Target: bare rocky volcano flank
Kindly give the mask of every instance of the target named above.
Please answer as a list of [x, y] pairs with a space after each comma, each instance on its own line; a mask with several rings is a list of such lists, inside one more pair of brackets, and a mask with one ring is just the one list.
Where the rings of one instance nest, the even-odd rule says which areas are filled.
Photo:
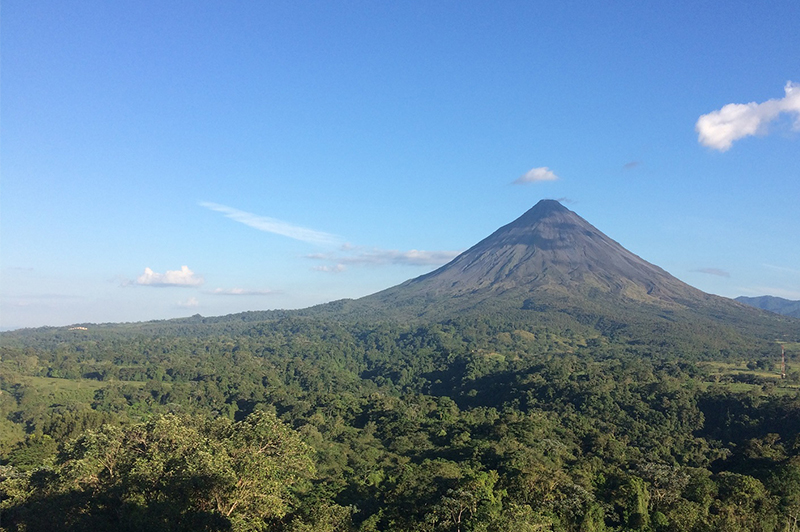
[[654, 342], [660, 350], [666, 345], [696, 353], [719, 352], [750, 344], [748, 338], [775, 339], [797, 331], [799, 322], [792, 318], [767, 313], [726, 298], [705, 293], [682, 282], [665, 271], [630, 252], [573, 212], [554, 200], [542, 200], [516, 220], [502, 227], [437, 270], [358, 300], [345, 300], [320, 306], [313, 312], [369, 320], [398, 320], [405, 323], [472, 319], [513, 321], [519, 328], [523, 323], [550, 324], [556, 328], [589, 327], [604, 335], [627, 338], [634, 342]]
[[535, 294], [570, 295], [604, 294], [641, 302], [686, 303], [697, 299], [704, 300], [709, 296], [675, 278], [665, 271], [630, 252], [573, 212], [554, 200], [542, 200], [516, 220], [504, 226], [439, 269], [369, 297], [399, 303], [406, 299], [477, 296], [478, 300], [511, 292], [519, 296], [530, 296]]

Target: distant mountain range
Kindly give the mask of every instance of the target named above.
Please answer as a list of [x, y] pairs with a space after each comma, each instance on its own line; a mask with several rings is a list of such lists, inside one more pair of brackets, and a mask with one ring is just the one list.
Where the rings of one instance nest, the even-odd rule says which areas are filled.
[[800, 301], [791, 300], [773, 296], [765, 296], [753, 297], [742, 296], [735, 298], [738, 302], [775, 313], [793, 317], [800, 318]]

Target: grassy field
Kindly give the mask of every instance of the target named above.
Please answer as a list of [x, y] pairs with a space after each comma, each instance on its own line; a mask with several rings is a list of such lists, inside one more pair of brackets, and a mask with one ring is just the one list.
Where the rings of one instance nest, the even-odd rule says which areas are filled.
[[[121, 381], [104, 382], [92, 379], [68, 379], [30, 376], [18, 376], [17, 379], [20, 384], [35, 390], [37, 394], [48, 399], [52, 403], [91, 402], [96, 391], [113, 383], [120, 383]], [[142, 382], [125, 382], [124, 384], [140, 387], [145, 384]]]
[[750, 375], [776, 383], [776, 387], [772, 393], [785, 394], [794, 394], [800, 390], [800, 384], [781, 379], [780, 368], [780, 360], [778, 359], [773, 370], [749, 369], [746, 362], [733, 363], [721, 362], [704, 362], [697, 365], [708, 370], [708, 375], [711, 379], [723, 381], [717, 383], [710, 381], [703, 382], [703, 390], [714, 384], [723, 386], [732, 392], [762, 392], [764, 384], [724, 381], [725, 376]]
[[780, 379], [780, 369], [771, 370], [749, 369], [745, 362], [734, 363], [718, 362], [704, 362], [697, 365], [707, 368], [712, 375], [723, 375], [744, 374], [755, 375], [759, 377]]

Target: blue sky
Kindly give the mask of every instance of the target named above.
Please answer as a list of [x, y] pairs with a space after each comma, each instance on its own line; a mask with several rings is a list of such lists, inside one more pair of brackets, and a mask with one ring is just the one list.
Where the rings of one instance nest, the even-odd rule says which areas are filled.
[[609, 2], [51, 2], [9, 0], [2, 3], [0, 103], [0, 325], [4, 328], [142, 320], [304, 306], [347, 297], [360, 297], [430, 271], [545, 198], [556, 198], [627, 248], [701, 290], [729, 297], [768, 294], [800, 300], [800, 2], [776, 0], [767, 4], [731, 1]]

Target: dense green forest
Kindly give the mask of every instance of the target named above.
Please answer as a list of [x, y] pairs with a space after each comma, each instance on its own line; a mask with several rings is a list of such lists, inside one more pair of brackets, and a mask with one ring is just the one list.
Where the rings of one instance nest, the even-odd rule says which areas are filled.
[[656, 331], [630, 324], [550, 317], [538, 320], [512, 314], [471, 316], [425, 324], [324, 319], [301, 313], [247, 313], [233, 317], [18, 331], [0, 336], [0, 528], [11, 531], [40, 530], [499, 531], [797, 531], [800, 498], [800, 326], [795, 337], [782, 337], [788, 360], [787, 378], [780, 379], [780, 345], [768, 338], [748, 342], [713, 331], [689, 337], [677, 326]]

